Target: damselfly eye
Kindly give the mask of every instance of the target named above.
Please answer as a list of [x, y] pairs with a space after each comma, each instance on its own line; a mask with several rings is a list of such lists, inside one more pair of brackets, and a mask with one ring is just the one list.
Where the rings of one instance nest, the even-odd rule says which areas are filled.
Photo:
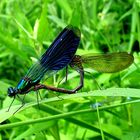
[[8, 90], [8, 95], [9, 97], [13, 97], [15, 95], [15, 91], [13, 87], [9, 87]]

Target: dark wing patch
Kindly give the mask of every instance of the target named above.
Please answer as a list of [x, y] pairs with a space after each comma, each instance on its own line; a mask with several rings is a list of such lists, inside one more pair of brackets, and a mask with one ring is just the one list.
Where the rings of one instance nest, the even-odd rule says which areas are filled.
[[45, 67], [50, 70], [59, 70], [67, 66], [71, 61], [76, 52], [77, 49], [80, 41], [80, 32], [78, 28], [74, 28], [74, 27], [69, 26], [65, 28], [64, 29], [58, 36], [51, 45], [48, 49], [42, 56], [40, 62], [43, 67]]
[[78, 28], [70, 26], [65, 27], [63, 30], [54, 41], [47, 50], [41, 57], [37, 63], [36, 63], [31, 67], [26, 75], [26, 77], [30, 78], [31, 80], [35, 82], [41, 80], [41, 79], [46, 73], [49, 75], [67, 66], [71, 61], [76, 52], [77, 49], [80, 41], [80, 31]]

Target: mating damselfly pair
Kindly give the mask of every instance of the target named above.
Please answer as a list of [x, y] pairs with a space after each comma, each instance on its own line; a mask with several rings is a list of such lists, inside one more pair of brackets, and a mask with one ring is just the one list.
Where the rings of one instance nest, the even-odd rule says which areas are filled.
[[[81, 56], [80, 55], [76, 55], [76, 52], [80, 42], [80, 38], [81, 34], [79, 29], [76, 27], [70, 26], [66, 26], [62, 31], [57, 37], [46, 51], [40, 58], [29, 70], [25, 76], [20, 80], [18, 84], [15, 88], [11, 87], [8, 88], [8, 96], [14, 98], [13, 101], [18, 94], [25, 95], [31, 91], [37, 91], [41, 89], [45, 89], [63, 93], [67, 93], [70, 94], [75, 93], [83, 87], [84, 79], [84, 71], [83, 64], [87, 64], [90, 67], [100, 72], [107, 73], [112, 73], [120, 71], [128, 67], [132, 64], [134, 60], [133, 55], [130, 54], [126, 52], [122, 52], [106, 54], [89, 54]], [[78, 86], [74, 89], [68, 89], [55, 87], [42, 84], [40, 82], [46, 73], [47, 74], [51, 75], [68, 66], [69, 66], [77, 71], [80, 75], [80, 82]]]

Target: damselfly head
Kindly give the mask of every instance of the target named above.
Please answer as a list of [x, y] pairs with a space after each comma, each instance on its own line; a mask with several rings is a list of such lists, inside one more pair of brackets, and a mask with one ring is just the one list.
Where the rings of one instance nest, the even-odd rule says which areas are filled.
[[7, 92], [9, 97], [13, 97], [18, 94], [18, 90], [12, 87], [9, 87]]

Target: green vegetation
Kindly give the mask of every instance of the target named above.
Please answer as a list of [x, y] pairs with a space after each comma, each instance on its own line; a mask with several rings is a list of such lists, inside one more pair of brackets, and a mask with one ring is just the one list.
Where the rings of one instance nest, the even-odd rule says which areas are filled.
[[[0, 3], [0, 108], [1, 106], [0, 115], [0, 140], [18, 140], [22, 139], [39, 140], [53, 139], [58, 140], [83, 140], [87, 139], [96, 140], [136, 140], [140, 139], [140, 122], [139, 118], [140, 114], [139, 107], [140, 109], [140, 67], [140, 57], [139, 53], [140, 47], [140, 0], [93, 0], [89, 1], [85, 0], [54, 0], [1, 0]], [[14, 115], [13, 114], [21, 105], [21, 101], [17, 98], [8, 113], [6, 111], [13, 100], [7, 96], [7, 88], [10, 86], [15, 87], [19, 81], [26, 73], [29, 68], [41, 55], [48, 47], [62, 29], [69, 24], [76, 26], [80, 29], [82, 34], [79, 48], [77, 52], [80, 55], [90, 53], [94, 53], [121, 52], [125, 51], [133, 54], [136, 62], [127, 69], [117, 73], [107, 74], [101, 73], [89, 68], [85, 68], [90, 74], [85, 72], [84, 87], [76, 94], [71, 95], [63, 94], [45, 90], [40, 90], [42, 101], [40, 98], [39, 107], [36, 98], [36, 92], [30, 92], [25, 98], [26, 105]], [[55, 75], [46, 80], [44, 78], [41, 82], [45, 84], [73, 89], [79, 83], [79, 76], [77, 72], [69, 68], [68, 82], [65, 82], [65, 69], [60, 71]]]

